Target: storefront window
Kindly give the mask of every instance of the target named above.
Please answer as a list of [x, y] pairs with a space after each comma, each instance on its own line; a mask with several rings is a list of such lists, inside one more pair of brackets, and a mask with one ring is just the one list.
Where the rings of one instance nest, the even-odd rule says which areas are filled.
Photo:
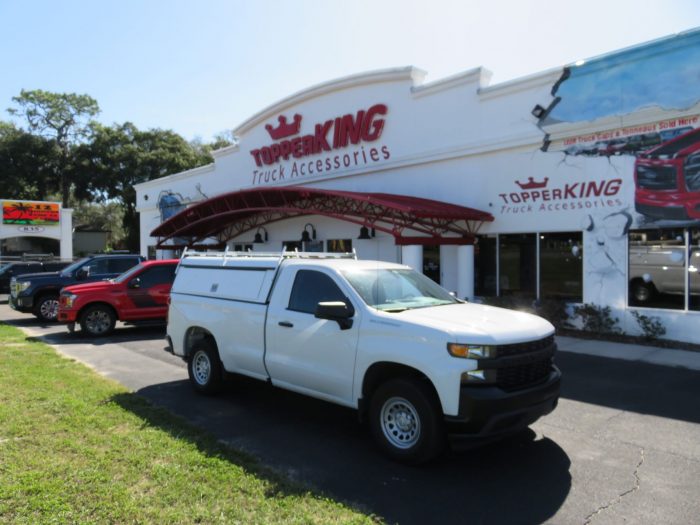
[[544, 233], [540, 235], [540, 299], [560, 299], [575, 302], [581, 302], [583, 289], [582, 276], [583, 261], [582, 232], [564, 232], [562, 233]]
[[234, 247], [234, 251], [241, 252], [253, 251], [253, 244], [234, 244], [233, 249]]
[[441, 280], [440, 269], [440, 246], [423, 246], [423, 274], [439, 284]]
[[514, 295], [534, 299], [536, 295], [536, 234], [509, 234], [499, 236], [499, 273], [500, 295]]
[[483, 297], [497, 296], [497, 239], [495, 235], [493, 236], [479, 236], [474, 250], [475, 256], [475, 295]]
[[348, 253], [352, 252], [352, 239], [334, 239], [332, 240], [326, 240], [326, 251], [332, 253]]
[[656, 229], [629, 232], [629, 305], [634, 306], [641, 306], [658, 308], [685, 309], [687, 251], [685, 241], [685, 231], [681, 229]]
[[689, 230], [689, 238], [690, 244], [688, 270], [689, 276], [689, 286], [690, 290], [689, 307], [692, 310], [700, 310], [700, 228], [694, 228]]

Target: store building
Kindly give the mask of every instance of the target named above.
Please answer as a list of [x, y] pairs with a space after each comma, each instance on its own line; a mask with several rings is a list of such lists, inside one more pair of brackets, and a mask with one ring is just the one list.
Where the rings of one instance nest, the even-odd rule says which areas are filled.
[[2, 216], [0, 224], [0, 258], [30, 256], [38, 254], [69, 260], [73, 258], [72, 209], [63, 208], [60, 202], [1, 200], [0, 205]]
[[700, 107], [700, 31], [696, 30], [501, 84], [489, 86], [489, 72], [479, 68], [431, 83], [423, 83], [424, 72], [412, 67], [371, 72], [339, 79], [296, 93], [254, 115], [235, 130], [237, 144], [214, 153], [214, 164], [137, 185], [137, 208], [140, 213], [142, 253], [168, 255], [184, 246], [210, 245], [265, 251], [297, 248], [328, 251], [354, 249], [360, 257], [402, 262], [417, 268], [460, 296], [518, 295], [530, 298], [552, 298], [610, 306], [626, 333], [639, 333], [632, 311], [658, 317], [666, 327], [668, 338], [700, 343], [700, 275]]

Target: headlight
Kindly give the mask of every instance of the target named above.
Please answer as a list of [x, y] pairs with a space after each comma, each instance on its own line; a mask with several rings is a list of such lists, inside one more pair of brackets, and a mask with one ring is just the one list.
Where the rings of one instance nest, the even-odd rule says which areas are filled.
[[469, 359], [487, 359], [496, 357], [496, 346], [480, 345], [471, 345], [467, 344], [447, 343], [447, 349], [450, 354], [455, 357]]
[[18, 292], [22, 292], [29, 288], [31, 285], [31, 281], [20, 281], [16, 283], [16, 287], [18, 291]]
[[66, 308], [72, 308], [73, 305], [78, 296], [74, 294], [64, 294], [61, 296], [62, 302], [61, 300], [62, 305]]

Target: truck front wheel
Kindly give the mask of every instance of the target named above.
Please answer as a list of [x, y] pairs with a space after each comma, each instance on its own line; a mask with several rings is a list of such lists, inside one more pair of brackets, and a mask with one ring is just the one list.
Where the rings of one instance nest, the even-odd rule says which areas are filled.
[[52, 322], [57, 321], [59, 301], [58, 295], [48, 294], [40, 297], [36, 303], [34, 309], [34, 315], [40, 320], [46, 322]]
[[116, 316], [112, 308], [106, 305], [97, 304], [88, 307], [80, 316], [80, 324], [82, 333], [91, 337], [99, 337], [109, 335], [113, 330], [116, 323]]
[[220, 390], [222, 382], [222, 369], [218, 354], [215, 348], [205, 343], [201, 343], [194, 348], [188, 360], [188, 372], [191, 383], [198, 392], [205, 394], [214, 394]]
[[442, 412], [433, 392], [423, 381], [402, 378], [390, 380], [378, 387], [371, 399], [369, 411], [370, 426], [374, 438], [383, 452], [393, 459], [407, 464], [419, 464], [430, 460], [439, 455], [445, 445], [445, 436], [442, 421]]

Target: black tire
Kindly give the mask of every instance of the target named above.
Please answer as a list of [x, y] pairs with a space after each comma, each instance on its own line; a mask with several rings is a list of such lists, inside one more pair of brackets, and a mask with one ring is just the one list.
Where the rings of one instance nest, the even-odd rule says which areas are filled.
[[80, 320], [81, 332], [85, 335], [91, 337], [101, 337], [110, 334], [114, 329], [116, 322], [116, 316], [113, 309], [109, 305], [97, 304], [88, 307], [81, 313]]
[[392, 459], [407, 464], [420, 464], [436, 458], [442, 451], [446, 443], [442, 411], [435, 394], [425, 381], [401, 378], [388, 381], [377, 388], [370, 401], [369, 414], [370, 427], [374, 438], [381, 450]]
[[653, 297], [656, 291], [654, 285], [641, 280], [639, 281], [635, 281], [632, 285], [632, 297], [635, 302], [640, 303], [645, 303], [650, 301]]
[[34, 306], [33, 313], [39, 320], [46, 322], [53, 322], [57, 321], [58, 313], [59, 298], [58, 295], [52, 294], [47, 294], [40, 297]]
[[189, 356], [187, 363], [188, 373], [191, 384], [197, 392], [208, 395], [212, 395], [217, 393], [221, 390], [223, 371], [219, 356], [217, 351], [210, 343], [199, 343], [194, 348]]

